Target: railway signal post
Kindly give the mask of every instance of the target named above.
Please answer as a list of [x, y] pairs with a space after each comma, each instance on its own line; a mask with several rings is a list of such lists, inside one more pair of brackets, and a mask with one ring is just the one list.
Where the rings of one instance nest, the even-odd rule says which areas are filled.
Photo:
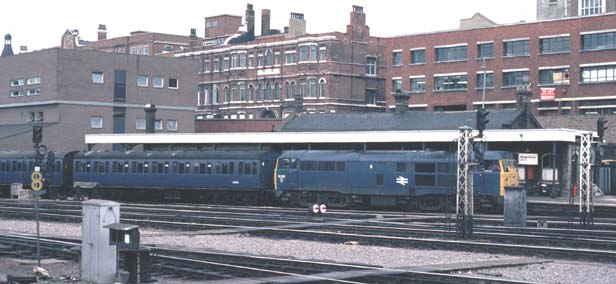
[[31, 175], [31, 187], [33, 191], [34, 201], [35, 220], [36, 224], [37, 246], [37, 255], [36, 253], [38, 267], [41, 265], [40, 236], [40, 227], [39, 204], [38, 200], [41, 195], [45, 194], [43, 177], [43, 173], [41, 173], [41, 162], [43, 158], [47, 153], [47, 149], [45, 145], [41, 144], [43, 136], [42, 127], [40, 126], [33, 126], [33, 132], [32, 141], [34, 145], [35, 155], [35, 166], [34, 170]]
[[593, 133], [586, 133], [581, 135], [579, 162], [580, 169], [579, 170], [579, 179], [580, 201], [579, 207], [580, 217], [580, 223], [584, 225], [593, 225], [593, 201], [591, 169], [591, 150]]
[[457, 184], [456, 207], [457, 234], [458, 238], [468, 239], [472, 238], [473, 230], [473, 192], [472, 169], [473, 145], [472, 128], [468, 127], [461, 127], [459, 130], [457, 156], [458, 161], [457, 172]]

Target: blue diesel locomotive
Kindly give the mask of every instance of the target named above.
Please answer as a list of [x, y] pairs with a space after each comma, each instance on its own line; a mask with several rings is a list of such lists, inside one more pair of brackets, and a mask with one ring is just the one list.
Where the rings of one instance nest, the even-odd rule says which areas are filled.
[[[324, 203], [334, 207], [348, 207], [356, 205], [409, 207], [424, 210], [442, 209], [455, 203], [455, 194], [457, 175], [455, 155], [444, 151], [368, 151], [362, 152], [340, 151], [286, 151], [278, 158], [275, 176], [275, 191], [278, 198], [289, 205], [305, 207], [315, 203]], [[485, 156], [486, 160], [486, 171], [474, 174], [474, 189], [477, 197], [484, 205], [493, 205], [502, 201], [505, 186], [518, 184], [515, 162], [511, 153], [503, 152], [487, 152]]]

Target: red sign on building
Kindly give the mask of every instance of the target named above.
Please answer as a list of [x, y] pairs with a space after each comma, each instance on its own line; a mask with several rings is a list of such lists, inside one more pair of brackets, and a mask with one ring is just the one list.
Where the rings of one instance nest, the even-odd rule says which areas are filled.
[[540, 97], [541, 101], [555, 101], [556, 97], [556, 89], [554, 88], [541, 88], [540, 91]]

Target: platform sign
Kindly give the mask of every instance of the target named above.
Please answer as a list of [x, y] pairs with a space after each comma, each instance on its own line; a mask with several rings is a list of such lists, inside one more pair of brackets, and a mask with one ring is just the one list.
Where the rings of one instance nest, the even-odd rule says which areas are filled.
[[519, 153], [518, 156], [518, 165], [538, 165], [538, 154], [536, 153]]
[[556, 97], [556, 89], [554, 88], [541, 88], [540, 91], [540, 97], [541, 101], [555, 101]]

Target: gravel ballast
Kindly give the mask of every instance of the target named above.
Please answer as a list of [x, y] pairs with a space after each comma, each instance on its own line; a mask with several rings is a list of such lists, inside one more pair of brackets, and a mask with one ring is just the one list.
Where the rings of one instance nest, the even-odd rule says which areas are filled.
[[[391, 268], [435, 264], [478, 261], [489, 261], [509, 257], [505, 255], [437, 250], [428, 250], [357, 245], [347, 245], [340, 243], [325, 243], [314, 241], [287, 239], [273, 239], [243, 235], [177, 235], [178, 232], [141, 228], [142, 244], [152, 244], [160, 246], [194, 249], [203, 249], [268, 256], [275, 256], [301, 259], [330, 261], [346, 263], [381, 266]], [[616, 276], [616, 266], [600, 263], [574, 263], [557, 261], [538, 265], [475, 271], [471, 273], [544, 283], [612, 283]], [[77, 238], [81, 237], [81, 228], [79, 224], [53, 222], [41, 222], [41, 234], [45, 235]], [[0, 229], [16, 232], [31, 233], [35, 232], [34, 223], [30, 221], [0, 219]]]

